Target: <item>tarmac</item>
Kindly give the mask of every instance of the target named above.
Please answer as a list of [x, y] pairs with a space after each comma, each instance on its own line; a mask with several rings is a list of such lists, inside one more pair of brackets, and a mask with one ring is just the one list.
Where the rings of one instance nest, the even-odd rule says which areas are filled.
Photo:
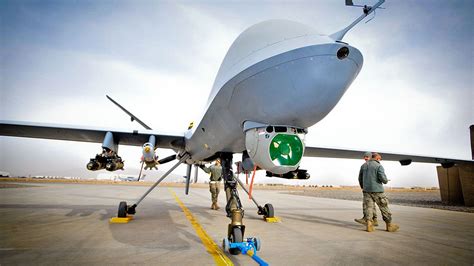
[[[110, 224], [108, 220], [116, 215], [119, 201], [126, 200], [130, 205], [145, 192], [148, 187], [109, 185], [43, 183], [39, 184], [20, 184], [0, 190], [0, 265], [35, 264], [75, 265], [80, 264], [115, 264], [119, 265], [140, 264], [167, 265], [258, 265], [250, 257], [243, 255], [231, 255], [221, 250], [222, 239], [226, 236], [229, 221], [223, 207], [218, 211], [210, 210], [210, 190], [201, 188], [191, 188], [190, 195], [186, 196], [182, 188], [158, 187], [139, 205], [134, 219], [126, 224]], [[383, 222], [373, 233], [365, 232], [363, 226], [356, 223], [352, 219], [362, 217], [361, 202], [292, 195], [287, 194], [283, 191], [255, 190], [254, 195], [260, 204], [273, 203], [275, 214], [282, 221], [277, 223], [266, 223], [257, 213], [257, 209], [244, 193], [240, 193], [245, 210], [246, 237], [259, 237], [263, 248], [256, 254], [271, 265], [439, 265], [474, 265], [474, 214], [425, 208], [391, 205], [394, 221], [400, 225], [400, 231], [393, 233], [386, 232]], [[224, 207], [224, 192], [220, 193], [219, 200], [220, 206]], [[209, 236], [211, 243], [206, 243], [202, 238], [203, 232]], [[220, 261], [215, 254], [223, 254], [224, 258]], [[186, 208], [188, 213], [179, 205], [178, 200]], [[198, 233], [197, 225], [202, 231]]]

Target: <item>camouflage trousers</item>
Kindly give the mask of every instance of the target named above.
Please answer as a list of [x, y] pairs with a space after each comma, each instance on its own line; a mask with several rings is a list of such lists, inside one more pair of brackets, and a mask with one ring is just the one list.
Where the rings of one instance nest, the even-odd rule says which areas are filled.
[[209, 184], [211, 194], [213, 203], [217, 203], [219, 191], [220, 191], [220, 183], [215, 181], [211, 181]]
[[380, 210], [382, 214], [383, 219], [386, 223], [390, 223], [392, 220], [392, 216], [388, 206], [389, 202], [386, 196], [383, 192], [363, 192], [364, 198], [364, 203], [365, 207], [364, 212], [364, 217], [367, 217], [368, 220], [372, 221], [374, 215], [375, 205], [376, 204], [378, 205]]
[[[363, 202], [363, 216], [365, 220], [368, 220], [367, 213], [367, 203], [364, 199]], [[377, 219], [377, 213], [375, 203], [373, 206], [373, 213], [372, 211], [373, 215], [372, 218], [375, 219]]]

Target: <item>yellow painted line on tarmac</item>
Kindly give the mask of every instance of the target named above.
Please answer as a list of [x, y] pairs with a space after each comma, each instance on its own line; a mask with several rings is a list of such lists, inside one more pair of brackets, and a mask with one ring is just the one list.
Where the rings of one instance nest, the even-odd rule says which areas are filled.
[[228, 258], [201, 226], [197, 220], [189, 210], [178, 197], [172, 189], [168, 188], [169, 192], [173, 195], [176, 201], [184, 212], [186, 217], [191, 223], [206, 249], [207, 249], [208, 253], [212, 255], [216, 265], [234, 265], [232, 261]]

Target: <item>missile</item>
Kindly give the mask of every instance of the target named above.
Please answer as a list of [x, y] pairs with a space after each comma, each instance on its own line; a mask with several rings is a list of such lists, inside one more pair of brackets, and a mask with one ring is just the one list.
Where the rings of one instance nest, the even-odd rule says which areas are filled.
[[148, 142], [142, 146], [142, 152], [143, 156], [142, 157], [142, 161], [146, 163], [145, 170], [147, 170], [153, 168], [157, 169], [158, 160], [157, 162], [158, 157], [155, 153], [155, 148], [153, 144], [154, 143]]
[[104, 157], [98, 154], [94, 157], [96, 158], [91, 158], [89, 162], [87, 163], [86, 168], [91, 171], [94, 171], [104, 169], [106, 166], [107, 159]]
[[91, 160], [86, 166], [88, 170], [93, 171], [100, 170], [105, 168], [105, 165], [93, 159], [91, 159]]
[[113, 159], [108, 161], [105, 167], [108, 171], [123, 170], [124, 164], [122, 160], [120, 159]]
[[154, 146], [150, 143], [145, 143], [142, 148], [143, 160], [146, 162], [152, 162], [156, 161], [156, 158]]

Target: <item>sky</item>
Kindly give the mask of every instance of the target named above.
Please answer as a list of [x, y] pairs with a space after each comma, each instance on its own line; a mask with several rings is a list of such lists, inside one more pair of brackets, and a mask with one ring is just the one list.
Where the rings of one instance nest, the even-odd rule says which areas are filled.
[[[104, 97], [107, 93], [154, 129], [182, 133], [190, 123], [201, 116], [218, 69], [229, 47], [241, 32], [256, 23], [270, 19], [289, 19], [312, 26], [323, 34], [331, 34], [345, 27], [361, 14], [361, 9], [344, 6], [344, 1], [132, 1], [0, 1], [0, 119], [124, 129], [141, 128]], [[474, 36], [474, 2], [470, 0], [450, 1], [435, 0], [407, 1], [387, 0], [369, 23], [362, 22], [345, 36], [344, 41], [358, 48], [364, 56], [364, 65], [359, 75], [331, 113], [320, 122], [309, 128], [306, 145], [470, 159], [469, 125], [474, 124]], [[88, 160], [100, 151], [100, 144], [6, 137], [0, 137], [0, 170], [15, 175], [46, 175], [94, 177], [103, 172], [89, 172], [84, 168]], [[309, 170], [312, 177], [306, 181], [290, 181], [264, 177], [264, 173], [257, 173], [257, 182], [267, 182], [306, 185], [357, 185], [357, 176], [362, 160], [304, 158], [300, 167]], [[435, 164], [418, 164], [402, 167], [396, 162], [383, 162], [391, 186], [438, 186]], [[122, 173], [138, 174], [141, 148], [121, 146], [118, 153], [125, 159], [126, 170]], [[162, 157], [172, 154], [170, 150], [160, 149], [158, 154]], [[377, 1], [353, 1], [357, 4], [373, 4]], [[185, 167], [179, 167], [177, 173], [185, 174]], [[172, 165], [163, 165], [160, 170], [166, 170]], [[207, 176], [201, 171], [201, 181]], [[148, 176], [159, 174], [149, 171]]]

